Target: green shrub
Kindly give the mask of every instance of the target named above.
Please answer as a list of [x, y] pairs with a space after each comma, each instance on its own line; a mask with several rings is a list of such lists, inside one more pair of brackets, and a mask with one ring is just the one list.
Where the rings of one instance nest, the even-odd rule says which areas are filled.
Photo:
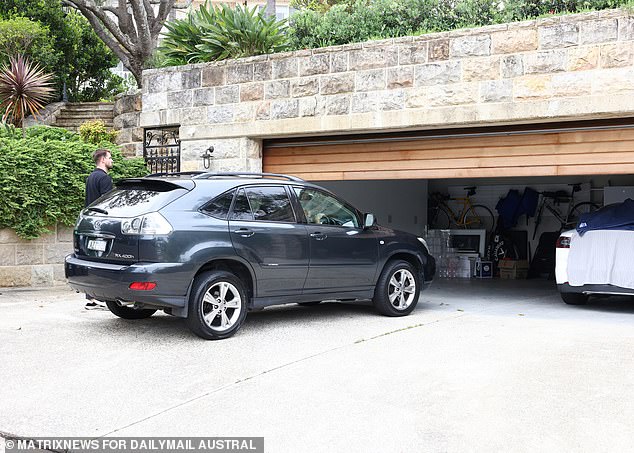
[[[84, 202], [85, 179], [94, 168], [92, 153], [97, 147], [93, 144], [84, 142], [80, 136], [62, 129], [42, 126], [28, 128], [24, 138], [19, 130], [12, 127], [0, 127], [0, 228], [13, 228], [21, 238], [32, 239], [48, 232], [47, 228], [58, 223], [73, 225]], [[134, 177], [148, 174], [143, 159], [124, 159], [117, 147], [111, 143], [103, 142], [99, 145], [111, 149], [114, 165], [110, 174], [115, 180], [124, 177]]]
[[82, 140], [87, 143], [98, 145], [104, 142], [114, 142], [118, 134], [117, 131], [107, 129], [104, 122], [100, 120], [90, 120], [92, 121], [87, 121], [80, 125], [79, 130], [79, 134]]
[[222, 4], [218, 6], [206, 4], [189, 14], [187, 18], [166, 23], [167, 32], [159, 51], [162, 56], [162, 62], [165, 66], [214, 61], [230, 58], [239, 58], [283, 51], [288, 48], [288, 39], [285, 32], [286, 21], [279, 21], [274, 17], [267, 17], [255, 7], [250, 9], [239, 4], [232, 8]]
[[60, 57], [59, 53], [53, 48], [48, 28], [21, 16], [10, 20], [0, 20], [0, 64], [4, 64], [8, 63], [10, 57], [21, 55], [27, 56], [31, 62], [32, 61], [40, 65], [45, 71], [53, 71]]
[[511, 0], [507, 1], [495, 0], [343, 0], [330, 6], [330, 2], [319, 0], [296, 0], [296, 4], [304, 5], [304, 9], [300, 10], [291, 16], [289, 30], [290, 48], [295, 49], [311, 48], [370, 40], [481, 26], [528, 19], [550, 14], [570, 13], [619, 7], [632, 4], [632, 0]]

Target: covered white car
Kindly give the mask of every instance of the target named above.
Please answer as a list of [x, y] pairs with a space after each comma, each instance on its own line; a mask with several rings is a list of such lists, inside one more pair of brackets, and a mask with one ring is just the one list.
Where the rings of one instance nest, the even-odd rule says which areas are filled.
[[561, 234], [556, 244], [556, 281], [562, 298], [565, 303], [575, 305], [585, 304], [590, 296], [595, 294], [606, 295], [634, 295], [634, 231], [616, 230], [603, 230], [599, 229], [585, 232], [582, 237], [576, 230], [565, 231]]

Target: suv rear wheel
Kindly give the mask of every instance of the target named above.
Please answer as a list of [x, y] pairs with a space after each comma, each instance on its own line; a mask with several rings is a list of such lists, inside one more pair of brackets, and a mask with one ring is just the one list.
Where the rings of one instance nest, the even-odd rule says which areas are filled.
[[373, 301], [375, 307], [381, 314], [394, 317], [407, 315], [413, 311], [418, 301], [420, 292], [420, 278], [416, 269], [409, 262], [401, 260], [395, 260], [387, 263], [376, 285]]
[[189, 328], [197, 335], [205, 339], [222, 339], [230, 337], [239, 329], [247, 314], [247, 298], [245, 286], [238, 277], [228, 271], [210, 271], [202, 274], [195, 278], [189, 303], [189, 309], [187, 321]]
[[158, 310], [154, 309], [139, 309], [122, 305], [121, 303], [114, 301], [106, 301], [106, 304], [109, 310], [115, 315], [121, 318], [126, 319], [144, 319], [150, 317]]

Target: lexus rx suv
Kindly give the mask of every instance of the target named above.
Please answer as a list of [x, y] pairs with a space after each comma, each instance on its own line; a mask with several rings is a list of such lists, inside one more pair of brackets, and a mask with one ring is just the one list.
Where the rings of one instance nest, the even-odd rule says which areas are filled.
[[143, 319], [159, 310], [186, 319], [191, 330], [204, 339], [222, 339], [233, 335], [243, 323], [248, 311], [271, 305], [293, 303], [311, 305], [326, 300], [371, 300], [379, 313], [389, 316], [404, 316], [414, 311], [421, 290], [430, 285], [435, 273], [435, 262], [422, 238], [375, 225], [373, 214], [364, 214], [326, 189], [291, 176], [270, 174], [220, 173], [191, 172], [122, 180], [116, 187], [81, 212], [74, 230], [74, 253], [65, 258], [65, 273], [71, 287], [105, 303], [114, 315], [128, 319]]

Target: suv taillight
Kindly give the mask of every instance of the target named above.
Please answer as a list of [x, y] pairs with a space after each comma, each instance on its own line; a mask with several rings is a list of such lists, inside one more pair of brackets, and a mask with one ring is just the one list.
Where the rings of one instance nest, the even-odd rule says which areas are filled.
[[571, 238], [567, 236], [561, 236], [557, 239], [556, 244], [556, 248], [570, 248], [570, 244]]

